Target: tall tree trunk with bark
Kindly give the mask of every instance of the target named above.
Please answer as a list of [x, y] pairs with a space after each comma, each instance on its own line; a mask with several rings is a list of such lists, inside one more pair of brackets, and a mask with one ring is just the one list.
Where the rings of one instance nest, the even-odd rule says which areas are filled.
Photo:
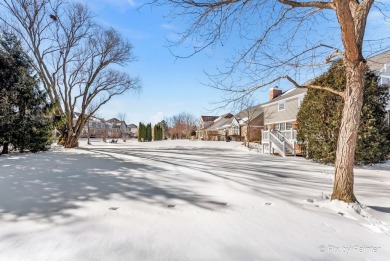
[[364, 71], [366, 64], [365, 62], [360, 62], [355, 65], [346, 63], [347, 79], [347, 84], [345, 92], [344, 105], [337, 147], [337, 151], [335, 165], [335, 177], [332, 198], [348, 202], [353, 202], [357, 201], [353, 191], [354, 179], [354, 166], [355, 152], [357, 141], [358, 128], [360, 123], [361, 114], [361, 110], [363, 103]]
[[82, 133], [84, 127], [87, 122], [88, 118], [83, 117], [85, 116], [80, 115], [79, 118], [74, 127], [71, 125], [74, 123], [68, 122], [68, 130], [70, 130], [66, 133], [64, 141], [64, 147], [67, 148], [71, 148], [78, 147], [78, 141]]
[[357, 202], [353, 189], [354, 183], [354, 163], [358, 129], [360, 122], [361, 110], [363, 102], [363, 91], [365, 78], [364, 73], [366, 66], [366, 62], [363, 57], [362, 52], [363, 42], [367, 18], [368, 14], [373, 3], [373, 0], [365, 0], [360, 3], [356, 1], [335, 0], [334, 3], [337, 16], [340, 25], [343, 44], [345, 49], [344, 60], [346, 68], [346, 88], [343, 94], [344, 102], [343, 112], [338, 141], [336, 154], [334, 186], [332, 196], [332, 200], [341, 200], [347, 202]]

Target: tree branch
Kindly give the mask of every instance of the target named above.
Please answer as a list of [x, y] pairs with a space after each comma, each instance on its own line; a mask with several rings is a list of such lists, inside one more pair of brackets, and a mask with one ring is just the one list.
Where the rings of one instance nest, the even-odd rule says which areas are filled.
[[280, 3], [288, 5], [294, 7], [316, 7], [322, 9], [335, 9], [335, 7], [333, 3], [333, 1], [329, 2], [315, 1], [305, 2], [301, 2], [286, 0], [278, 0]]
[[286, 75], [286, 76], [282, 77], [284, 78], [291, 82], [296, 88], [310, 88], [314, 89], [327, 91], [342, 97], [344, 100], [345, 95], [344, 92], [338, 91], [333, 89], [329, 87], [323, 86], [314, 85], [310, 84], [304, 85], [300, 85], [294, 80], [290, 77]]

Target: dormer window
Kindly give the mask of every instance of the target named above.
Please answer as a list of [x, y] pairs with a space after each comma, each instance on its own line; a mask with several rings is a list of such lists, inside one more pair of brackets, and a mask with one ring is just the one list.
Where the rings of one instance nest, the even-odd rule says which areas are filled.
[[278, 105], [278, 111], [284, 111], [285, 109], [285, 102], [283, 101], [284, 102], [279, 102]]

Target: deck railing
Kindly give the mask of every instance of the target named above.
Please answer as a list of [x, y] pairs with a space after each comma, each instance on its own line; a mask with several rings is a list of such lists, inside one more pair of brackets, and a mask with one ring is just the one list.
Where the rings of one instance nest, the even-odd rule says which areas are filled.
[[291, 130], [281, 130], [277, 132], [279, 132], [286, 138], [291, 141], [296, 140], [297, 135], [297, 131], [293, 129], [289, 129]]
[[286, 153], [286, 148], [285, 150], [286, 143], [285, 141], [281, 141], [278, 137], [271, 132], [269, 133], [270, 141], [270, 149], [271, 147], [275, 149], [284, 157], [285, 157]]
[[270, 131], [268, 129], [267, 131], [265, 130], [261, 132], [262, 134], [262, 141], [264, 141], [268, 142], [269, 140], [269, 135]]
[[263, 130], [262, 133], [262, 141], [267, 142], [271, 139], [270, 138], [269, 134], [272, 133], [277, 136], [280, 140], [286, 139], [290, 141], [296, 141], [297, 137], [297, 130], [292, 129], [290, 130], [284, 130], [280, 131], [272, 130]]
[[271, 147], [277, 150], [279, 150], [278, 152], [284, 156], [286, 155], [288, 149], [292, 154], [296, 155], [295, 154], [295, 146], [297, 142], [296, 139], [297, 135], [297, 131], [292, 129], [290, 130], [285, 130], [281, 131], [273, 130], [266, 130], [262, 131], [262, 135], [263, 151], [265, 147], [264, 143], [265, 144], [269, 144], [268, 148], [271, 153]]

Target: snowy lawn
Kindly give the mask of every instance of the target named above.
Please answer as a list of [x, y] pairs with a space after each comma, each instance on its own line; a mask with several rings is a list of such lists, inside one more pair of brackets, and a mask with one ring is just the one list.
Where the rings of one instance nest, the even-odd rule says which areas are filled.
[[82, 142], [80, 149], [67, 150], [57, 147], [48, 152], [36, 154], [17, 154], [0, 158], [0, 260], [222, 260], [390, 260], [390, 165], [386, 164], [356, 169], [356, 194], [363, 206], [331, 202], [327, 199], [332, 191], [333, 168], [313, 163], [302, 158], [269, 156], [246, 150], [239, 142], [167, 141], [147, 143], [131, 142], [112, 144], [95, 141], [91, 147]]

